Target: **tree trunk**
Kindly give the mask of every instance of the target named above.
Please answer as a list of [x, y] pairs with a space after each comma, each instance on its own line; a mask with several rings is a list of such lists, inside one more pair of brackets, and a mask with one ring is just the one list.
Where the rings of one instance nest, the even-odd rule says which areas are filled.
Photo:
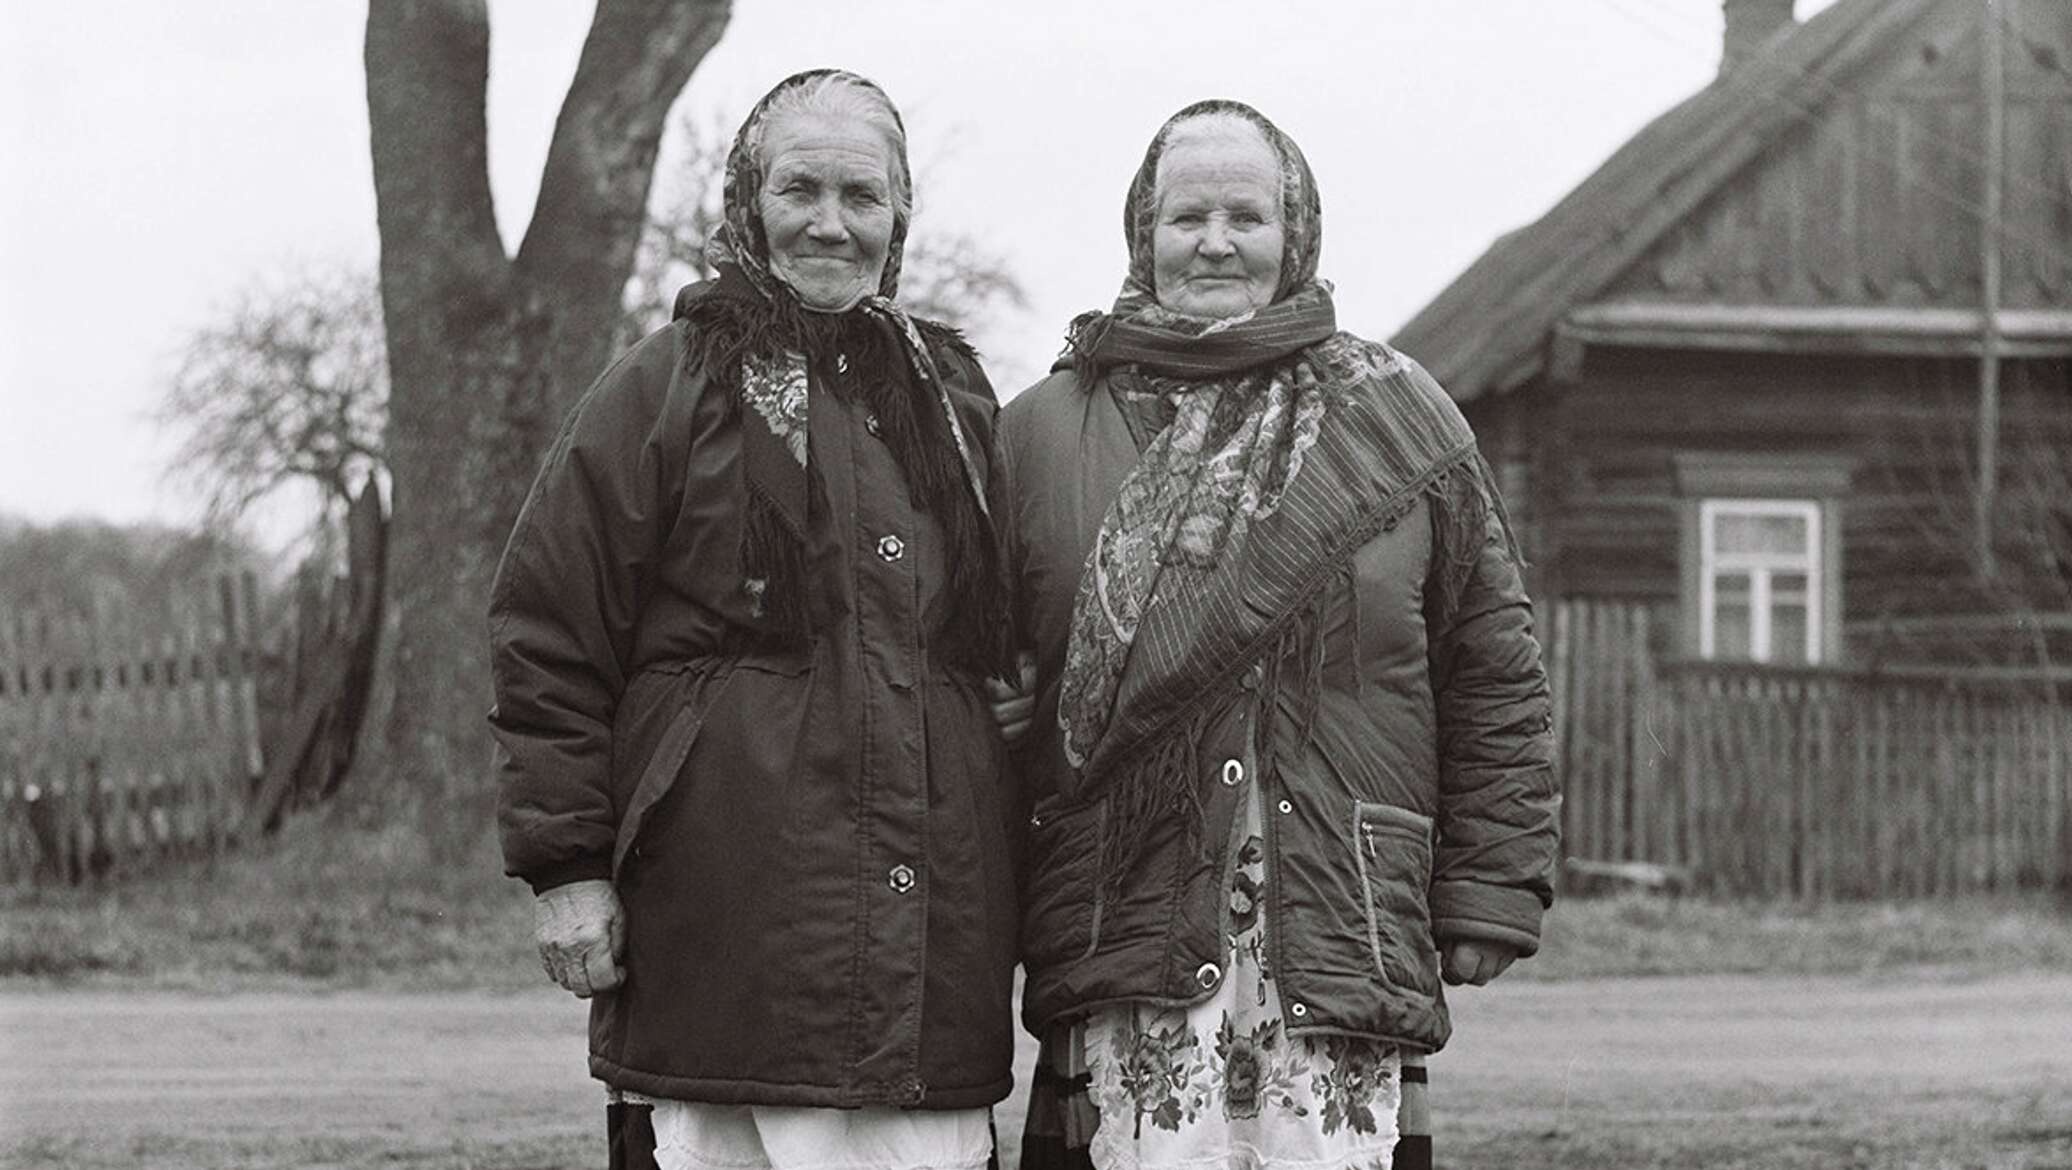
[[728, 0], [600, 0], [552, 139], [534, 214], [515, 259], [501, 247], [488, 181], [485, 108], [489, 26], [484, 0], [370, 0], [365, 55], [391, 389], [389, 439], [393, 489], [392, 600], [399, 610], [396, 701], [380, 763], [402, 804], [416, 805], [441, 852], [459, 854], [477, 845], [495, 804], [485, 715], [490, 703], [484, 613], [494, 568], [541, 455], [559, 420], [605, 363], [634, 255], [667, 110], [728, 21]]

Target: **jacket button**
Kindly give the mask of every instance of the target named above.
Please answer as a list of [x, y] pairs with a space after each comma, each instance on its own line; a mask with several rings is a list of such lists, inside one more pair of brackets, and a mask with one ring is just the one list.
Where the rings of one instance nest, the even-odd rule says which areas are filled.
[[1240, 684], [1243, 689], [1250, 691], [1256, 691], [1263, 681], [1263, 667], [1256, 663], [1246, 669], [1241, 677]]
[[888, 563], [897, 562], [903, 556], [904, 548], [904, 543], [898, 536], [889, 534], [880, 538], [877, 544], [877, 554]]
[[1225, 761], [1221, 770], [1221, 782], [1227, 786], [1235, 786], [1243, 780], [1244, 769], [1241, 761], [1233, 758]]
[[874, 413], [870, 413], [865, 416], [864, 424], [866, 431], [874, 437], [880, 436], [882, 425], [878, 416]]
[[1308, 1011], [1306, 1005], [1300, 1002], [1295, 1002], [1290, 1007], [1290, 1014], [1299, 1019], [1307, 1017]]
[[905, 894], [913, 888], [916, 882], [916, 876], [914, 870], [906, 864], [900, 864], [891, 869], [888, 876], [888, 884], [893, 891], [900, 894]]
[[1205, 990], [1214, 988], [1220, 980], [1222, 973], [1218, 965], [1212, 962], [1205, 962], [1196, 970], [1196, 979], [1200, 987]]
[[1281, 799], [1277, 805], [1277, 810], [1282, 814], [1290, 814], [1293, 810], [1293, 805], [1288, 799]]
[[849, 369], [849, 361], [846, 354], [837, 354], [836, 359], [836, 368], [838, 373], [846, 374]]

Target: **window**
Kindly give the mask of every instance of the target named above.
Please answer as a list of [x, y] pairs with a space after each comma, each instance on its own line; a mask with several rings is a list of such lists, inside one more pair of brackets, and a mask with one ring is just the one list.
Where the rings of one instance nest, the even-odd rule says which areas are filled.
[[1820, 505], [1813, 500], [1707, 499], [1700, 502], [1700, 652], [1702, 657], [1788, 664], [1821, 662], [1822, 540]]
[[1854, 459], [1842, 454], [1685, 451], [1672, 454], [1680, 518], [1680, 645], [1684, 654], [1704, 658], [1788, 665], [1835, 664], [1843, 654], [1842, 506], [1848, 491]]

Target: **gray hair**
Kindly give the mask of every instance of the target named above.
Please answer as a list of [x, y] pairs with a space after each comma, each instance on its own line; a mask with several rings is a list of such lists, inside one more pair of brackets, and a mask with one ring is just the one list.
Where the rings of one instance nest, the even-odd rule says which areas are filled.
[[771, 126], [793, 117], [816, 117], [860, 122], [881, 132], [892, 152], [890, 183], [895, 207], [902, 221], [912, 217], [913, 191], [907, 158], [906, 132], [896, 110], [882, 92], [836, 72], [811, 78], [783, 90], [772, 97], [749, 145], [758, 172], [767, 170], [767, 161], [762, 155], [762, 143]]
[[1178, 141], [1203, 138], [1227, 140], [1240, 137], [1258, 143], [1265, 148], [1269, 156], [1276, 156], [1274, 145], [1265, 132], [1253, 121], [1235, 112], [1216, 110], [1188, 116], [1171, 124], [1162, 135], [1163, 150], [1153, 178], [1152, 205], [1154, 209], [1162, 204], [1166, 186], [1165, 151]]

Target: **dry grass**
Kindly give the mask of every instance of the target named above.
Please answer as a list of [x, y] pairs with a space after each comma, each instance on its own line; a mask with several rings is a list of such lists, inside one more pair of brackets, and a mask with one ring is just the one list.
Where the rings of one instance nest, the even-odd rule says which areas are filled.
[[195, 862], [102, 889], [60, 888], [0, 892], [0, 979], [226, 990], [279, 984], [416, 988], [501, 988], [527, 986], [539, 975], [530, 939], [530, 898], [521, 884], [502, 877], [489, 846], [458, 862], [435, 865], [414, 833], [403, 829], [361, 830], [319, 818], [212, 864]]
[[[281, 986], [510, 989], [532, 986], [539, 976], [530, 940], [530, 899], [522, 884], [503, 877], [492, 845], [485, 841], [466, 858], [435, 864], [416, 834], [404, 829], [368, 830], [320, 816], [219, 862], [186, 866], [106, 888], [0, 891], [0, 982], [222, 989]], [[2072, 968], [2072, 912], [2043, 897], [1918, 903], [1738, 904], [1632, 896], [1564, 900], [1547, 916], [1542, 952], [1506, 978], [1534, 981], [1687, 974], [1882, 974], [1929, 969], [1944, 975]]]
[[1547, 917], [1541, 954], [1516, 968], [1516, 978], [1539, 980], [1567, 980], [1593, 977], [1714, 974], [1874, 975], [1926, 968], [1953, 975], [2072, 969], [2072, 911], [2043, 895], [1950, 901], [1840, 903], [1825, 905], [1726, 903], [1627, 895], [1562, 901]]

